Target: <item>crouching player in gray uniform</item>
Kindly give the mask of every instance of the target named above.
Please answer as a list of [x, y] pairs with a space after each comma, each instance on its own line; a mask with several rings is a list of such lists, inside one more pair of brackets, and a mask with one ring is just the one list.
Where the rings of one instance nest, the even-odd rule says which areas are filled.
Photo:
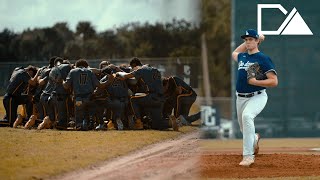
[[101, 71], [106, 72], [107, 76], [104, 76], [101, 80], [101, 82], [107, 82], [109, 85], [106, 90], [108, 90], [106, 92], [109, 96], [108, 95], [107, 103], [108, 111], [110, 111], [110, 118], [108, 124], [108, 128], [110, 129], [114, 129], [114, 125], [115, 123], [118, 130], [123, 130], [124, 128], [124, 122], [127, 122], [127, 119], [126, 114], [127, 116], [126, 110], [128, 106], [128, 87], [127, 82], [113, 76], [116, 76], [115, 72], [123, 71], [119, 68], [112, 64], [110, 64]]
[[[25, 129], [29, 129], [35, 125], [36, 124], [36, 120], [40, 120], [42, 121], [46, 115], [45, 113], [45, 109], [41, 102], [40, 103], [40, 99], [43, 89], [45, 88], [49, 78], [49, 74], [51, 69], [54, 65], [54, 61], [56, 57], [52, 57], [49, 61], [49, 65], [47, 66], [42, 67], [40, 70], [40, 74], [38, 78], [38, 84], [35, 91], [33, 98], [34, 108], [35, 109], [33, 113], [27, 122], [24, 127]], [[16, 126], [20, 124], [20, 123], [18, 119], [15, 123]]]
[[73, 91], [74, 96], [75, 100], [75, 109], [76, 129], [79, 130], [87, 130], [88, 126], [87, 126], [89, 118], [89, 112], [90, 106], [94, 106], [94, 104], [92, 100], [91, 101], [91, 97], [96, 87], [102, 88], [106, 88], [107, 83], [105, 83], [101, 84], [98, 80], [94, 73], [90, 70], [88, 68], [88, 63], [86, 60], [80, 59], [75, 64], [76, 68], [72, 70], [71, 70], [63, 84], [66, 89], [72, 89]]
[[64, 89], [63, 84], [62, 84], [65, 79], [66, 81], [66, 78], [71, 69], [71, 64], [65, 63], [67, 64], [59, 64], [64, 60], [61, 58], [57, 58], [56, 61], [60, 61], [55, 63], [56, 65], [51, 71], [49, 75], [51, 77], [54, 79], [54, 84], [53, 97], [55, 102], [54, 105], [57, 112], [57, 121], [56, 128], [61, 130], [66, 129], [67, 129], [69, 117], [69, 111], [68, 104], [71, 98], [70, 99], [70, 94], [68, 90]]
[[[118, 72], [117, 75], [120, 79], [126, 79], [130, 78], [135, 77], [137, 81], [141, 81], [145, 83], [145, 95], [141, 96], [132, 96], [130, 99], [130, 104], [133, 112], [136, 119], [135, 125], [135, 129], [143, 129], [143, 124], [141, 120], [142, 116], [142, 110], [149, 111], [152, 122], [152, 126], [151, 124], [152, 129], [164, 130], [169, 127], [169, 122], [162, 116], [162, 112], [164, 101], [162, 81], [160, 72], [156, 68], [146, 65], [143, 66], [138, 58], [133, 58], [130, 63], [130, 66], [134, 62], [135, 64], [134, 71], [130, 73]], [[178, 131], [178, 127], [176, 123], [176, 118], [170, 120], [171, 124], [174, 130]]]
[[[55, 88], [56, 90], [56, 83], [57, 79], [61, 76], [60, 72], [56, 69], [53, 73], [51, 68], [49, 75], [48, 76], [48, 81], [40, 97], [40, 101], [45, 111], [45, 116], [43, 120], [38, 126], [38, 130], [51, 128], [51, 127], [56, 120], [56, 110], [57, 112], [56, 105], [57, 101], [56, 100], [56, 93]], [[60, 58], [56, 58], [54, 62], [55, 66], [58, 66], [58, 64], [62, 63], [63, 60]]]
[[[17, 117], [17, 109], [20, 104], [24, 104], [28, 103], [28, 99], [27, 95], [23, 95], [21, 94], [25, 91], [29, 84], [35, 86], [37, 83], [37, 76], [39, 75], [39, 71], [37, 71], [35, 67], [31, 66], [26, 67], [28, 68], [16, 68], [13, 72], [10, 79], [9, 84], [7, 87], [6, 94], [4, 95], [3, 104], [6, 111], [6, 116], [5, 114], [4, 120], [0, 121], [0, 125], [8, 126], [12, 127]], [[32, 105], [30, 106], [31, 110], [28, 112], [32, 112]]]
[[[104, 118], [105, 112], [110, 110], [109, 105], [110, 107], [110, 97], [108, 91], [107, 93], [107, 89], [97, 87], [94, 92], [93, 97], [93, 98], [95, 102], [95, 106], [94, 106], [92, 111], [95, 112], [96, 122], [100, 124], [96, 127], [96, 130], [103, 130], [107, 129], [105, 127]], [[105, 68], [101, 69], [101, 74], [100, 74], [102, 77], [100, 81], [100, 83], [109, 83], [106, 81], [112, 82], [114, 78], [114, 77], [112, 74], [112, 69], [108, 67], [103, 67]], [[109, 120], [111, 119], [110, 117]]]
[[[92, 111], [95, 113], [95, 118], [98, 125], [95, 129], [96, 130], [104, 130], [106, 129], [105, 127], [104, 116], [107, 106], [108, 108], [108, 103], [109, 99], [108, 94], [106, 91], [106, 89], [103, 89], [98, 87], [94, 90], [93, 97], [93, 98], [95, 106], [94, 106]], [[101, 77], [105, 77], [106, 75], [112, 73], [107, 71], [110, 70], [105, 68], [101, 70], [101, 74], [100, 75]], [[104, 78], [98, 78], [101, 79], [100, 82], [104, 82], [102, 79]]]
[[[110, 98], [109, 107], [111, 109], [112, 113], [112, 121], [116, 123], [118, 131], [119, 130], [123, 130], [124, 128], [123, 122], [126, 120], [126, 112], [125, 112], [128, 102], [128, 85], [127, 87], [126, 81], [124, 81], [116, 77], [112, 79], [112, 82], [110, 82], [110, 86], [107, 87], [107, 91], [110, 96], [108, 97]], [[114, 74], [109, 75], [113, 77]]]
[[192, 89], [192, 87], [187, 84], [181, 79], [175, 76], [170, 76], [172, 77], [167, 77], [163, 79], [163, 83], [166, 100], [163, 111], [165, 117], [169, 116], [174, 108], [174, 115], [177, 119], [181, 126], [182, 125], [189, 125], [193, 122], [201, 118], [201, 113], [199, 112], [193, 115], [189, 116], [189, 112], [192, 105], [196, 100], [197, 96], [196, 92]]

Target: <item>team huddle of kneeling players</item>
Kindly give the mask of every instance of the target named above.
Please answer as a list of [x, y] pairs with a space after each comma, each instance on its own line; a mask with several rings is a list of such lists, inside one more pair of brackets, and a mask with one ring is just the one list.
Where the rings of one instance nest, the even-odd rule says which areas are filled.
[[[0, 121], [0, 126], [22, 127], [26, 129], [36, 128], [40, 130], [53, 128], [61, 130], [73, 129], [78, 130], [100, 130], [115, 129], [119, 130], [130, 129], [138, 130], [147, 129], [165, 130], [171, 128], [176, 131], [183, 125], [189, 125], [200, 118], [200, 112], [193, 115], [189, 116], [189, 112], [192, 105], [195, 102], [197, 95], [193, 89], [181, 79], [175, 76], [166, 77], [162, 77], [158, 69], [149, 65], [143, 65], [139, 59], [135, 57], [131, 59], [129, 65], [124, 65], [116, 66], [107, 61], [102, 61], [98, 68], [91, 68], [86, 60], [80, 59], [73, 64], [59, 57], [52, 57], [49, 61], [49, 65], [44, 67], [38, 68], [33, 66], [23, 67], [18, 67], [13, 71], [3, 101], [6, 112], [4, 119]], [[23, 105], [22, 111], [18, 113], [18, 105]]]

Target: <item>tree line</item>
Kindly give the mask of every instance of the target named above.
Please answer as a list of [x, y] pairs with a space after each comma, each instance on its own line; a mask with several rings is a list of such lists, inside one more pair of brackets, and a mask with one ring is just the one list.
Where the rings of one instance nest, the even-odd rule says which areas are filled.
[[88, 59], [113, 58], [125, 58], [134, 56], [143, 57], [167, 57], [190, 56], [200, 56], [200, 49], [199, 37], [200, 32], [198, 27], [184, 20], [179, 20], [173, 19], [172, 22], [163, 24], [159, 23], [153, 24], [146, 23], [142, 24], [138, 23], [129, 23], [120, 27], [115, 30], [108, 30], [98, 33], [90, 22], [84, 21], [77, 24], [75, 33], [69, 29], [67, 22], [56, 23], [53, 27], [43, 28], [28, 29], [19, 34], [17, 34], [5, 28], [0, 34], [0, 53], [1, 61], [42, 61], [54, 55], [58, 55], [70, 59], [77, 59], [81, 57]]
[[67, 59], [77, 59], [81, 58], [92, 59], [97, 59], [108, 58], [112, 59], [121, 58], [129, 58], [135, 56], [143, 58], [162, 57], [201, 57], [201, 35], [205, 33], [207, 45], [210, 75], [210, 81], [212, 85], [211, 91], [213, 96], [230, 96], [230, 32], [230, 0], [201, 0], [201, 20], [198, 26], [185, 20], [180, 20], [174, 19], [170, 22], [166, 23], [158, 23], [152, 24], [146, 23], [142, 24], [137, 22], [129, 23], [112, 30], [106, 30], [102, 32], [97, 32], [91, 22], [83, 21], [78, 23], [75, 32], [71, 30], [66, 22], [59, 22], [51, 27], [43, 28], [27, 29], [20, 33], [15, 33], [8, 29], [4, 29], [0, 34], [0, 62], [15, 61], [45, 61], [52, 56], [57, 55]]

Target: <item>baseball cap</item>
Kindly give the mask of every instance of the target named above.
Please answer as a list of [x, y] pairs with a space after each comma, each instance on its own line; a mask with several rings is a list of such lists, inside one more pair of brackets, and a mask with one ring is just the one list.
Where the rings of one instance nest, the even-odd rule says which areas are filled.
[[246, 29], [245, 35], [242, 35], [241, 38], [243, 39], [247, 37], [252, 37], [258, 39], [259, 37], [259, 36], [256, 30], [252, 29], [248, 29], [247, 31]]

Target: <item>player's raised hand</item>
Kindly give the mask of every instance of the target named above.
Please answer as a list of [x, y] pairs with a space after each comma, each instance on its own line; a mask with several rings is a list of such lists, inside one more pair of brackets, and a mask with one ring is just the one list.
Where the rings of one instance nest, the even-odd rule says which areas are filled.
[[265, 36], [263, 34], [259, 34], [259, 43], [261, 43], [265, 40]]

